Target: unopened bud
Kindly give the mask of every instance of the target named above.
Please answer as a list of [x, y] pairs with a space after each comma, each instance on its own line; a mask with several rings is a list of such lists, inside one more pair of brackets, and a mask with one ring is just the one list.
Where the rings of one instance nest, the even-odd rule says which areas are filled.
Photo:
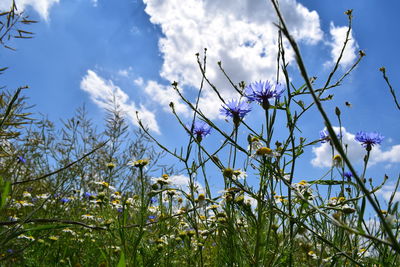
[[341, 112], [339, 108], [337, 106], [335, 109], [335, 114], [339, 117], [341, 114]]

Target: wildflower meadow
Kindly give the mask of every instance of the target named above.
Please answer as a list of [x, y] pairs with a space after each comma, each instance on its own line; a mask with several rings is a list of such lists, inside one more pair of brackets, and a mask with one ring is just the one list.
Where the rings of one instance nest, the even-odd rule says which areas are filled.
[[[0, 109], [0, 266], [299, 266], [400, 266], [399, 204], [395, 195], [400, 183], [400, 175], [388, 177], [383, 169], [379, 177], [370, 178], [371, 153], [387, 140], [381, 128], [371, 132], [361, 127], [353, 138], [363, 152], [362, 165], [350, 161], [342, 126], [343, 112], [334, 99], [335, 91], [347, 82], [366, 54], [361, 49], [352, 65], [341, 75], [336, 75], [349, 39], [354, 11], [348, 10], [344, 14], [349, 26], [337, 60], [327, 77], [310, 77], [299, 46], [285, 22], [278, 1], [271, 0], [275, 18], [274, 28], [278, 33], [276, 62], [278, 70], [275, 79], [234, 82], [241, 77], [231, 77], [220, 60], [217, 64], [219, 70], [234, 92], [234, 98], [225, 98], [209, 76], [207, 57], [212, 46], [196, 52], [191, 60], [197, 64], [201, 79], [195, 99], [186, 95], [178, 80], [172, 82], [167, 90], [178, 95], [190, 113], [190, 119], [182, 117], [175, 102], [169, 104], [171, 115], [180, 126], [178, 130], [185, 134], [180, 147], [172, 147], [149, 129], [141, 112], [134, 113], [139, 127], [131, 128], [116, 94], [110, 101], [102, 128], [95, 124], [84, 106], [78, 108], [72, 118], [63, 118], [58, 126], [44, 115], [31, 113], [32, 104], [25, 96], [27, 85], [16, 89], [1, 88]], [[21, 46], [29, 44], [30, 40], [19, 40], [33, 37], [30, 27], [38, 22], [21, 13], [14, 2], [10, 10], [0, 14], [0, 42], [2, 50], [11, 49], [10, 40], [16, 40]], [[298, 169], [306, 152], [321, 144], [329, 147], [331, 164], [321, 176], [298, 175]], [[220, 121], [209, 118], [200, 107], [200, 97], [207, 86], [219, 104]], [[303, 119], [310, 113], [318, 113], [324, 124], [321, 131], [309, 137], [303, 134]], [[380, 71], [387, 86], [382, 92], [390, 97], [387, 109], [400, 109], [386, 69], [382, 67]], [[389, 180], [396, 185], [387, 202], [377, 194]], [[247, 121], [257, 112], [262, 114], [254, 124]], [[325, 107], [327, 102], [336, 107], [331, 115]], [[0, 66], [0, 75], [10, 71], [6, 66]], [[288, 64], [287, 54], [293, 53], [295, 60]]]

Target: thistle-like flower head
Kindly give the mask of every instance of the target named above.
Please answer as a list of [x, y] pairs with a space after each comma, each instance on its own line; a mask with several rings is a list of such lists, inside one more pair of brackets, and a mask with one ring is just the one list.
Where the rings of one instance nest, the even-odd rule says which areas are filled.
[[269, 107], [269, 100], [273, 98], [278, 99], [278, 101], [280, 97], [284, 91], [284, 87], [280, 84], [278, 83], [274, 84], [269, 81], [257, 81], [259, 82], [254, 82], [249, 85], [245, 88], [245, 92], [246, 96], [249, 101], [256, 101], [266, 109]]

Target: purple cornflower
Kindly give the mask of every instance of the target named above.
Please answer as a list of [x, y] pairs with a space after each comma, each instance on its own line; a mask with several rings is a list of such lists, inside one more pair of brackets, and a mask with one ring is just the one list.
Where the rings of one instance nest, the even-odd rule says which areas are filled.
[[210, 134], [211, 130], [211, 126], [210, 126], [206, 123], [202, 121], [195, 121], [192, 127], [192, 133], [196, 138], [199, 142], [206, 136]]
[[228, 101], [225, 105], [224, 104], [220, 110], [221, 114], [225, 115], [227, 117], [232, 117], [235, 125], [239, 125], [240, 119], [243, 119], [245, 115], [251, 111], [251, 107], [245, 102], [241, 102], [240, 100], [233, 100]]
[[[329, 142], [330, 144], [331, 140], [328, 130], [327, 132], [327, 130], [323, 130], [319, 133], [320, 135], [321, 143], [325, 143]], [[339, 133], [337, 134], [336, 135], [339, 140], [341, 138], [341, 134]]]
[[260, 81], [258, 82], [254, 82], [247, 86], [245, 90], [245, 92], [246, 96], [249, 101], [257, 101], [264, 109], [268, 109], [270, 104], [268, 100], [274, 98], [279, 100], [279, 99], [281, 95], [284, 91], [285, 90], [283, 86], [279, 83], [273, 84], [269, 81]]
[[155, 222], [156, 218], [157, 217], [153, 215], [149, 215], [151, 216], [148, 216], [148, 220], [149, 218], [148, 222]]
[[69, 198], [62, 198], [59, 200], [63, 203], [67, 203], [71, 201]]
[[26, 159], [24, 157], [20, 156], [18, 156], [17, 159], [18, 163], [26, 164], [24, 163], [26, 163]]
[[90, 192], [85, 192], [83, 195], [84, 198], [89, 198], [94, 194], [88, 193]]
[[351, 172], [349, 171], [345, 171], [343, 174], [343, 176], [349, 179], [353, 176]]
[[360, 131], [356, 133], [355, 140], [361, 142], [364, 147], [365, 147], [367, 151], [370, 151], [373, 145], [374, 146], [376, 144], [380, 144], [383, 140], [384, 138], [385, 137], [380, 134], [376, 132], [366, 132]]

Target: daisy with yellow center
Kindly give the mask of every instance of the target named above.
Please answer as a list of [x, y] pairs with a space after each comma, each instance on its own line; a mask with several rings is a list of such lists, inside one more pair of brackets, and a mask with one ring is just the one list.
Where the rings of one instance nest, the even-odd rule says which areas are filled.
[[16, 238], [21, 239], [26, 239], [30, 241], [35, 241], [35, 238], [32, 236], [27, 236], [23, 234], [20, 235]]
[[317, 259], [318, 258], [315, 252], [311, 250], [312, 251], [310, 251], [307, 253], [309, 257], [310, 256], [312, 259]]
[[105, 187], [103, 188], [111, 189], [109, 190], [115, 191], [116, 189], [115, 187], [111, 186], [108, 182], [102, 181], [98, 182], [93, 182], [96, 184]]
[[106, 167], [110, 170], [114, 169], [116, 166], [116, 164], [112, 162], [110, 162], [106, 164]]
[[141, 159], [134, 161], [128, 164], [134, 167], [142, 168], [149, 164], [149, 159]]
[[256, 155], [259, 156], [272, 156], [273, 154], [273, 150], [267, 147], [262, 147], [258, 149], [257, 148]]
[[80, 217], [83, 219], [94, 219], [94, 216], [93, 216], [89, 214], [85, 214]]
[[57, 236], [49, 236], [48, 238], [53, 241], [56, 241], [60, 238]]
[[297, 184], [304, 186], [308, 185], [307, 181], [303, 180], [301, 181]]
[[342, 157], [339, 155], [335, 155], [333, 158], [333, 165], [336, 167], [340, 167], [342, 164]]

